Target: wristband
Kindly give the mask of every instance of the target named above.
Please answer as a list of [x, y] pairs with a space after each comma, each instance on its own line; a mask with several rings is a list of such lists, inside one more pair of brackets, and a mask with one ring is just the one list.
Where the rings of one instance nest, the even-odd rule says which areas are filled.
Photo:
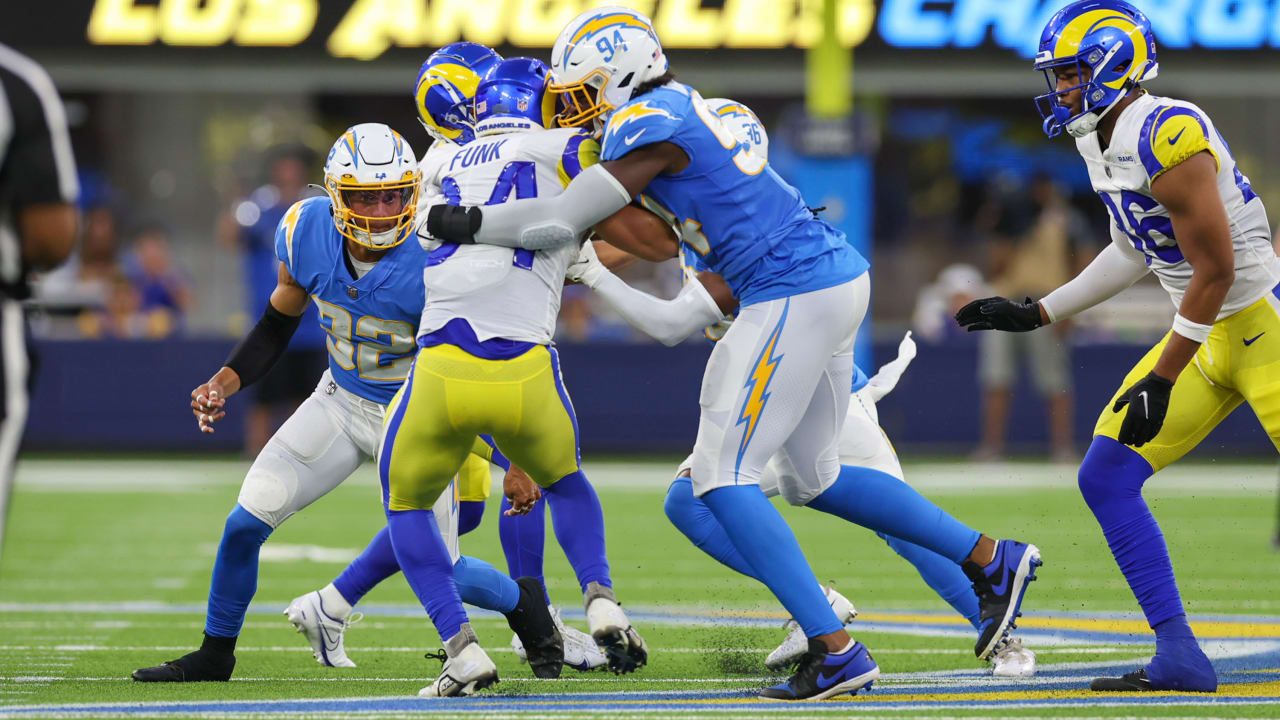
[[1172, 331], [1194, 342], [1202, 344], [1207, 340], [1212, 329], [1212, 325], [1208, 325], [1197, 323], [1186, 318], [1179, 313], [1175, 315], [1172, 326]]

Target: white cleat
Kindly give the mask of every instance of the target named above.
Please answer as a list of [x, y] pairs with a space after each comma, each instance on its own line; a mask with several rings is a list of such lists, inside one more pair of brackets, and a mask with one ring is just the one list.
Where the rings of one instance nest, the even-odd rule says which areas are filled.
[[[607, 664], [608, 658], [604, 651], [596, 645], [591, 636], [564, 623], [558, 609], [549, 605], [549, 610], [554, 621], [561, 634], [564, 646], [564, 665], [582, 672], [593, 670]], [[518, 636], [512, 635], [511, 646], [522, 663], [527, 662], [527, 655]]]
[[[772, 670], [781, 670], [793, 666], [808, 649], [808, 639], [796, 621], [789, 618], [783, 626], [789, 631], [784, 641], [766, 658], [765, 665]], [[856, 607], [849, 600], [835, 589], [833, 583], [822, 588], [833, 610], [843, 626], [849, 624], [857, 615]]]
[[445, 648], [440, 657], [444, 662], [440, 675], [428, 686], [420, 690], [418, 696], [425, 698], [470, 696], [479, 690], [494, 686], [499, 680], [496, 666], [478, 643], [469, 623], [463, 623], [461, 631], [445, 643]]
[[296, 631], [305, 635], [311, 644], [316, 661], [323, 665], [334, 667], [356, 667], [355, 663], [349, 659], [345, 651], [344, 640], [345, 629], [362, 618], [364, 614], [354, 613], [346, 618], [337, 618], [326, 612], [320, 593], [314, 591], [294, 599], [284, 611], [289, 622], [294, 625]]
[[993, 676], [1000, 677], [1028, 678], [1034, 676], [1036, 671], [1036, 654], [1023, 646], [1021, 640], [1016, 638], [1010, 638], [1006, 643], [991, 659]]
[[617, 675], [633, 672], [647, 663], [647, 646], [614, 598], [611, 588], [607, 588], [591, 582], [588, 586], [586, 612], [592, 640], [607, 656], [609, 669]]

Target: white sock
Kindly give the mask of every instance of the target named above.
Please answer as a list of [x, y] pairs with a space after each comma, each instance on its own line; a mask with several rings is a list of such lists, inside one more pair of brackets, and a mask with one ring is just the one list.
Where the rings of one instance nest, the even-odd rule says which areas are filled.
[[345, 620], [352, 611], [352, 607], [332, 583], [330, 583], [320, 590], [318, 592], [323, 603], [325, 613], [338, 620]]
[[852, 650], [855, 644], [855, 639], [854, 641], [851, 637], [849, 641], [842, 649], [837, 652], [831, 654], [843, 654]]

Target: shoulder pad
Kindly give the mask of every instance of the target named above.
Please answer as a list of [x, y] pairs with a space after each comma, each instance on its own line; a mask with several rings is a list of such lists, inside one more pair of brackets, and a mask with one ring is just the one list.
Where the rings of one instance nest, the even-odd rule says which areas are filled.
[[664, 93], [660, 89], [628, 103], [612, 114], [603, 134], [601, 159], [607, 161], [616, 159], [637, 148], [669, 139], [682, 124], [684, 112], [688, 105], [688, 98], [684, 99], [683, 107], [675, 107], [680, 96], [672, 91]]
[[1207, 124], [1199, 112], [1191, 108], [1173, 105], [1164, 105], [1156, 108], [1148, 115], [1140, 129], [1138, 139], [1138, 154], [1143, 165], [1152, 181], [1169, 169], [1201, 151], [1209, 150], [1220, 168], [1221, 162], [1209, 141]]
[[275, 249], [278, 260], [284, 263], [291, 274], [297, 279], [296, 269], [301, 247], [306, 244], [305, 239], [309, 234], [332, 227], [332, 221], [329, 209], [330, 203], [328, 197], [320, 196], [298, 201], [286, 211], [276, 230]]

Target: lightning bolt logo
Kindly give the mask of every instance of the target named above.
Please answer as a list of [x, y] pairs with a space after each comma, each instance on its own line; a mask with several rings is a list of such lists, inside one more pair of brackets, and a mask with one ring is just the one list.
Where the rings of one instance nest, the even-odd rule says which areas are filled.
[[784, 355], [775, 355], [778, 341], [789, 311], [789, 298], [785, 303], [781, 317], [767, 339], [744, 388], [749, 392], [735, 425], [746, 425], [738, 453], [735, 468], [735, 475], [739, 469], [746, 449], [753, 437], [764, 409], [770, 397], [768, 387]]

